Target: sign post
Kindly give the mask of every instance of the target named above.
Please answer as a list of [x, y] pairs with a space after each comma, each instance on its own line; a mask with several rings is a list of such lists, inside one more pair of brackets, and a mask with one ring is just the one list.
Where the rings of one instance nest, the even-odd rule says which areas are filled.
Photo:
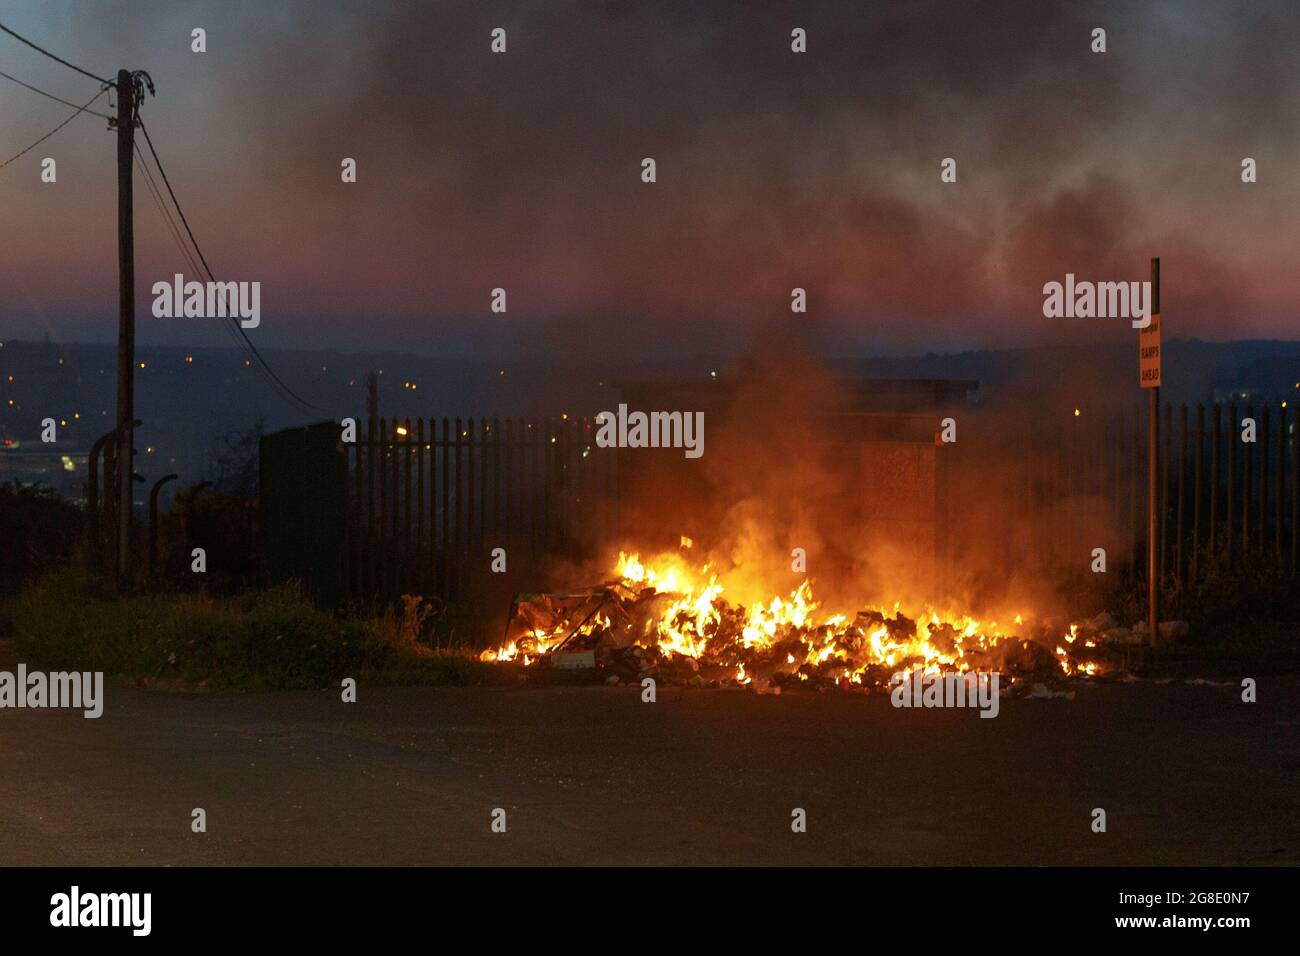
[[1149, 416], [1148, 431], [1148, 519], [1147, 552], [1148, 608], [1147, 624], [1149, 645], [1155, 646], [1158, 636], [1158, 605], [1159, 583], [1158, 559], [1157, 480], [1159, 433], [1159, 395], [1162, 377], [1160, 295], [1160, 259], [1154, 256], [1151, 261], [1150, 325], [1139, 332], [1140, 386], [1148, 391]]

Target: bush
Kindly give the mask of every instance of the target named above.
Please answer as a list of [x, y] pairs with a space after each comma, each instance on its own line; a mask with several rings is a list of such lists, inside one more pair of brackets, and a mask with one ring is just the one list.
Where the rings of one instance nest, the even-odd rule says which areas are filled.
[[198, 595], [136, 596], [117, 598], [107, 593], [100, 582], [80, 571], [70, 570], [40, 578], [21, 595], [14, 618], [17, 650], [52, 667], [98, 670], [148, 677], [169, 677], [221, 686], [294, 688], [317, 687], [361, 668], [368, 654], [383, 649], [370, 647], [365, 629], [324, 616], [290, 588], [267, 590], [237, 603]]
[[340, 618], [317, 609], [296, 585], [249, 592], [238, 598], [219, 598], [199, 594], [114, 596], [101, 581], [80, 570], [68, 569], [39, 578], [21, 594], [15, 612], [16, 646], [21, 655], [50, 668], [105, 671], [116, 674], [243, 689], [300, 689], [336, 686], [343, 677], [369, 679], [378, 676], [391, 683], [469, 683], [484, 679], [489, 669], [458, 655], [438, 656], [429, 651], [396, 645], [373, 623]]
[[1180, 607], [1188, 617], [1214, 624], [1250, 628], [1273, 623], [1300, 623], [1300, 577], [1283, 568], [1270, 554], [1253, 554], [1231, 561], [1221, 553], [1205, 559], [1194, 580], [1180, 591], [1171, 589], [1167, 596], [1172, 606]]
[[0, 485], [0, 526], [3, 530], [4, 544], [0, 549], [0, 594], [15, 594], [26, 580], [67, 560], [80, 542], [83, 534], [83, 514], [79, 508], [61, 499], [52, 488], [41, 485], [29, 486], [7, 481]]
[[[152, 586], [172, 590], [202, 590], [222, 594], [234, 594], [255, 584], [257, 577], [257, 501], [222, 492], [211, 492], [195, 495], [189, 492], [179, 492], [170, 509], [159, 516], [157, 568], [151, 582]], [[202, 575], [191, 573], [192, 547], [202, 546], [206, 553], [208, 572]]]

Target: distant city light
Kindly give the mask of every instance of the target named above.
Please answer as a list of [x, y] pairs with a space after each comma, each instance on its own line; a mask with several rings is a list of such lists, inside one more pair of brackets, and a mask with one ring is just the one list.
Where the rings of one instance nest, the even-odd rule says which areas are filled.
[[186, 364], [192, 364], [193, 360], [193, 356], [187, 355], [184, 360]]
[[1075, 417], [1079, 417], [1081, 414], [1081, 412], [1079, 408], [1075, 408], [1073, 413]]
[[146, 363], [142, 361], [139, 364], [139, 368], [143, 370], [146, 366]]

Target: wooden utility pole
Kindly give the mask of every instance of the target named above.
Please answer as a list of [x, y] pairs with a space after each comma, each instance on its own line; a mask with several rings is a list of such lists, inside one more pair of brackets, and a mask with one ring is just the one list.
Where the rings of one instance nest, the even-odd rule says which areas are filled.
[[133, 379], [135, 356], [133, 205], [133, 145], [135, 102], [134, 80], [128, 70], [119, 70], [117, 77], [117, 136], [119, 247], [119, 321], [117, 377], [118, 481], [119, 496], [117, 574], [119, 582], [124, 585], [129, 576], [130, 536], [132, 518], [133, 486], [133, 429], [127, 426], [134, 418], [134, 400]]

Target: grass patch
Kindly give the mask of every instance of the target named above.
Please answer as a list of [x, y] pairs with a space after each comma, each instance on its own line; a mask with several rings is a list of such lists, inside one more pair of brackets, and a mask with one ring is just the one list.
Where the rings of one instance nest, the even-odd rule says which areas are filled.
[[230, 598], [193, 594], [118, 596], [88, 573], [71, 567], [47, 575], [30, 584], [19, 597], [13, 615], [15, 648], [25, 660], [53, 669], [97, 670], [112, 674], [220, 688], [255, 690], [334, 688], [343, 677], [354, 677], [365, 684], [470, 684], [505, 680], [509, 676], [458, 648], [433, 650], [409, 639], [410, 628], [394, 630], [394, 619], [358, 620], [333, 615], [317, 608], [300, 588], [289, 586], [261, 589]]

